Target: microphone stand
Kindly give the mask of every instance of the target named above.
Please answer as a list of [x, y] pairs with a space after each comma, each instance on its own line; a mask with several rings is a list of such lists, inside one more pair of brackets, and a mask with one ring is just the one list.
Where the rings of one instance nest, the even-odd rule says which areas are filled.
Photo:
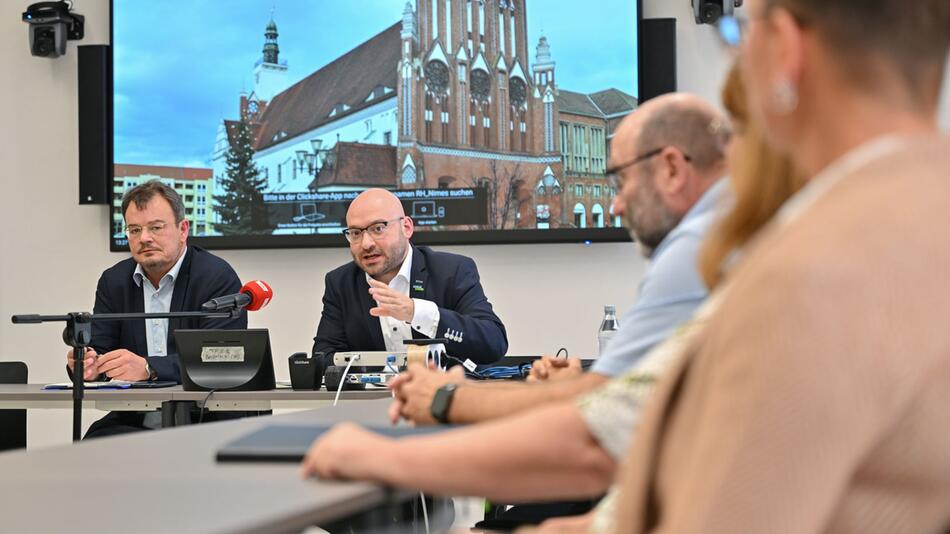
[[63, 341], [73, 348], [73, 357], [74, 365], [72, 394], [73, 404], [73, 442], [81, 440], [81, 412], [84, 395], [84, 355], [91, 340], [92, 321], [115, 321], [145, 319], [200, 318], [237, 318], [241, 311], [242, 307], [235, 307], [229, 310], [188, 312], [145, 313], [110, 313], [92, 314], [85, 312], [72, 312], [65, 315], [40, 315], [36, 314], [14, 315], [11, 320], [15, 324], [35, 324], [47, 322], [65, 322], [66, 326], [63, 332]]

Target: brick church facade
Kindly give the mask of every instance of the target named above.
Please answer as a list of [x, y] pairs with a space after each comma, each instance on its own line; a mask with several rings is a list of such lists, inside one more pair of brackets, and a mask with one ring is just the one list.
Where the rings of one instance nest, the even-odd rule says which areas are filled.
[[415, 13], [407, 4], [402, 23], [398, 94], [399, 138], [397, 157], [401, 187], [485, 187], [494, 201], [488, 220], [492, 228], [536, 228], [538, 224], [557, 228], [561, 219], [562, 165], [556, 133], [558, 124], [554, 64], [543, 41], [533, 71], [529, 70], [525, 12], [515, 0], [446, 2], [439, 0], [418, 0]]

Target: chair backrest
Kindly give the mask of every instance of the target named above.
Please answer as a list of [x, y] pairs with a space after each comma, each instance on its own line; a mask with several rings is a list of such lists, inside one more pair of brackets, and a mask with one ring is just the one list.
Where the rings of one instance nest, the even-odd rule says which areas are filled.
[[[0, 451], [25, 448], [27, 431], [26, 410], [20, 409], [12, 409], [10, 410], [0, 410]], [[12, 362], [0, 362], [0, 384], [28, 384], [28, 368], [24, 362], [14, 361]]]

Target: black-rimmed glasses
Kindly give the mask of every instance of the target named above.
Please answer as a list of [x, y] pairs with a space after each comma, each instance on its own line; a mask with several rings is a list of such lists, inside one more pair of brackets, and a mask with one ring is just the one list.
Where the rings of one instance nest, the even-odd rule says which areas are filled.
[[[623, 184], [618, 174], [623, 170], [648, 160], [660, 154], [668, 147], [664, 146], [646, 152], [638, 156], [627, 162], [609, 167], [605, 170], [609, 184], [614, 190], [619, 192]], [[691, 157], [683, 152], [683, 157], [687, 162], [691, 162]]]
[[394, 219], [382, 221], [377, 221], [364, 228], [357, 228], [353, 227], [342, 230], [343, 234], [350, 243], [358, 243], [362, 238], [364, 232], [367, 232], [371, 237], [375, 239], [384, 235], [387, 230], [390, 223], [404, 219], [405, 215]]

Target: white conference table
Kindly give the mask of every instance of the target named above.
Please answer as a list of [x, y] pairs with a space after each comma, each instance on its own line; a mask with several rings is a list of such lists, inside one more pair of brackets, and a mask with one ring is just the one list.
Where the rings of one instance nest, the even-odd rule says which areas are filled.
[[7, 532], [68, 532], [72, 533], [151, 532], [196, 533], [200, 532], [259, 533], [296, 531], [374, 509], [390, 510], [418, 493], [393, 490], [366, 483], [336, 483], [299, 479], [295, 463], [215, 463], [215, 453], [225, 443], [260, 427], [276, 423], [297, 424], [324, 424], [347, 420], [370, 425], [386, 425], [386, 399], [361, 402], [342, 402], [337, 407], [152, 431], [93, 440], [33, 451], [0, 453], [0, 530]]
[[[275, 389], [267, 391], [215, 391], [205, 404], [208, 409], [214, 411], [240, 411], [303, 408], [315, 408], [332, 404], [336, 391]], [[166, 401], [203, 402], [208, 396], [207, 392], [195, 391], [184, 391], [180, 385], [163, 388], [89, 389], [84, 390], [83, 407], [108, 411], [140, 411], [160, 409]], [[44, 384], [0, 384], [0, 409], [72, 409], [72, 390], [44, 390]], [[392, 397], [387, 388], [364, 390], [342, 391], [340, 400], [371, 400]]]

